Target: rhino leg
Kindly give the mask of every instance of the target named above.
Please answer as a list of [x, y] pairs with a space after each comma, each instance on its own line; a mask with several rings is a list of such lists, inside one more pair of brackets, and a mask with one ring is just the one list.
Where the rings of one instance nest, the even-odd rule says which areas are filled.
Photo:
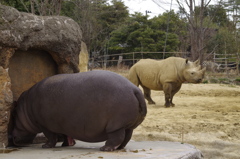
[[108, 139], [103, 147], [100, 148], [101, 151], [113, 151], [115, 150], [124, 142], [125, 138], [125, 129], [121, 128], [123, 129], [120, 129], [116, 131], [109, 133], [108, 134]]
[[50, 131], [44, 128], [42, 128], [43, 132], [47, 139], [47, 141], [43, 146], [42, 144], [42, 148], [51, 148], [55, 147], [55, 146], [57, 142], [57, 138], [58, 138], [57, 134]]
[[132, 129], [129, 129], [125, 130], [125, 138], [121, 145], [116, 149], [123, 149], [127, 144], [130, 140], [132, 136], [133, 130]]
[[165, 105], [166, 107], [170, 107], [170, 106], [174, 107], [175, 105], [173, 102], [172, 104], [173, 96], [180, 90], [181, 86], [182, 85], [177, 85], [173, 83], [174, 84], [170, 83], [165, 83], [163, 87], [163, 89], [165, 96]]
[[143, 89], [145, 99], [148, 101], [148, 104], [154, 104], [156, 103], [152, 100], [151, 95], [151, 90], [148, 88], [142, 85], [141, 85]]
[[170, 101], [170, 106], [174, 107], [175, 105], [176, 104], [172, 103], [173, 97], [180, 89], [181, 88], [181, 84], [180, 86], [175, 86], [174, 89], [172, 89]]
[[163, 85], [163, 89], [165, 96], [165, 107], [170, 107], [172, 102], [172, 96], [173, 98], [172, 93], [172, 84], [168, 83], [167, 83]]

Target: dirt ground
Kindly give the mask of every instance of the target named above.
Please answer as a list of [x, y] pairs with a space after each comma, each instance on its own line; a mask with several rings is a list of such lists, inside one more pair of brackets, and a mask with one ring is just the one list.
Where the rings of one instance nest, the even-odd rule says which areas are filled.
[[162, 91], [152, 91], [152, 97], [156, 104], [157, 105], [148, 105], [148, 113], [144, 122], [137, 128], [136, 128], [132, 139], [138, 141], [177, 141], [192, 144], [202, 151], [205, 159], [239, 159], [240, 153], [240, 86], [233, 85], [213, 84], [183, 84], [182, 89], [174, 96], [173, 101], [176, 107], [166, 108], [164, 106], [164, 95]]

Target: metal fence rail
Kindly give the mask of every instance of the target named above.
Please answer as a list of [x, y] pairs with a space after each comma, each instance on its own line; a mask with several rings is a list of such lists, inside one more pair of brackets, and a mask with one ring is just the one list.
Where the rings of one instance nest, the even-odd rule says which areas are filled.
[[163, 59], [163, 57], [167, 57], [172, 56], [181, 57], [185, 58], [189, 56], [189, 52], [131, 52], [129, 53], [114, 54], [108, 55], [103, 55], [90, 58], [90, 65], [95, 66], [95, 65], [99, 66], [99, 65], [103, 67], [114, 66], [124, 65], [131, 66], [141, 59], [150, 58], [147, 56], [151, 55], [153, 56], [154, 55], [159, 54], [158, 57], [159, 58], [152, 58], [155, 59]]
[[[105, 68], [111, 66], [116, 66], [118, 67], [123, 65], [126, 66], [130, 67], [134, 64], [141, 59], [145, 59], [150, 57], [149, 56], [153, 57], [152, 59], [160, 60], [167, 57], [172, 56], [186, 58], [190, 58], [190, 53], [188, 52], [131, 52], [129, 53], [113, 54], [107, 55], [103, 55], [90, 58], [89, 63], [89, 68], [91, 69], [95, 67], [103, 67]], [[234, 69], [238, 71], [239, 73], [240, 55], [240, 54], [236, 53], [237, 54], [220, 54], [214, 53], [212, 54], [207, 54], [207, 59], [215, 65], [217, 66], [218, 70], [223, 71], [227, 71], [230, 69]], [[158, 58], [153, 58], [156, 57]]]

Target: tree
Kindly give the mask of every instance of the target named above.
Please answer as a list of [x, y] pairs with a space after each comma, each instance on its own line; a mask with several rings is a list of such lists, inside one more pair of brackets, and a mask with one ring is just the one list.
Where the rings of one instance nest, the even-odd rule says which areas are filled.
[[47, 15], [60, 15], [61, 9], [61, 7], [63, 0], [1, 0], [1, 1], [3, 4], [11, 6], [19, 10], [19, 11], [26, 12], [38, 15], [46, 16]]
[[[237, 41], [235, 40], [235, 36], [231, 30], [230, 31], [228, 27], [222, 27], [218, 30], [218, 34], [209, 42], [208, 47], [214, 49], [214, 50], [216, 53], [224, 55], [225, 54], [236, 54], [234, 53], [238, 52]], [[217, 45], [217, 47], [213, 48], [213, 47]]]
[[239, 36], [239, 29], [240, 25], [239, 27], [240, 21], [240, 0], [226, 0], [228, 1], [223, 1], [222, 3], [227, 11], [229, 15], [233, 20], [234, 28], [233, 33], [235, 37], [235, 39], [236, 47], [238, 48], [236, 53], [239, 53], [239, 47], [240, 43]]
[[79, 23], [79, 24], [82, 29], [83, 33], [83, 39], [87, 46], [90, 52], [103, 52], [108, 42], [110, 34], [114, 29], [118, 28], [121, 23], [125, 21], [128, 16], [128, 12], [127, 8], [121, 0], [112, 0], [110, 5], [107, 0], [73, 0], [64, 2], [62, 11], [62, 15], [66, 15], [69, 16]]
[[184, 0], [186, 5], [187, 5], [189, 11], [188, 11], [184, 8], [184, 4], [182, 1], [178, 0], [176, 0], [179, 6], [181, 14], [182, 12], [188, 20], [188, 24], [189, 24], [188, 28], [190, 39], [190, 44], [191, 48], [190, 51], [192, 58], [192, 60], [195, 60], [199, 58], [201, 60], [203, 59], [204, 51], [204, 49], [206, 46], [207, 41], [206, 36], [207, 35], [206, 32], [208, 30], [208, 26], [204, 26], [204, 18], [206, 17], [204, 14], [206, 10], [207, 7], [211, 1], [212, 0], [206, 0], [208, 1], [202, 0], [200, 2], [200, 6], [197, 6], [195, 0]]
[[211, 22], [217, 24], [217, 26], [222, 27], [229, 26], [231, 22], [230, 22], [225, 9], [224, 10], [224, 6], [219, 4], [220, 5], [209, 5], [206, 9], [204, 15], [205, 17], [209, 17], [211, 20]]
[[[156, 17], [148, 20], [148, 16], [146, 16], [141, 13], [135, 13], [128, 19], [127, 23], [120, 28], [112, 32], [109, 47], [111, 53], [134, 52], [160, 52], [164, 50], [165, 39], [165, 34], [166, 34], [164, 25], [166, 25], [165, 20], [167, 17], [167, 13], [161, 16]], [[171, 23], [169, 31], [169, 37], [167, 40], [167, 44], [166, 51], [169, 52], [178, 51], [179, 41], [177, 34], [173, 33], [176, 31], [174, 20]], [[162, 58], [161, 55], [154, 54], [146, 56], [146, 58]]]

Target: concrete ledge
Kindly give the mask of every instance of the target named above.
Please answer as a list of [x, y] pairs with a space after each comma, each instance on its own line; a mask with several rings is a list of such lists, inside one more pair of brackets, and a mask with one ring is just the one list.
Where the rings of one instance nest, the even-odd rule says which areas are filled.
[[95, 158], [111, 159], [115, 158], [134, 159], [146, 158], [151, 159], [161, 158], [162, 159], [203, 159], [202, 153], [197, 149], [193, 146], [188, 144], [182, 144], [178, 142], [154, 141], [146, 141], [140, 142], [130, 141], [124, 150], [122, 150], [111, 152], [102, 152], [98, 149], [105, 144], [103, 143], [85, 143], [78, 140], [74, 147], [60, 147], [60, 143], [58, 143], [56, 148], [48, 149], [42, 149], [40, 144], [35, 144], [28, 147], [24, 147], [16, 151], [9, 153], [0, 154], [1, 158], [8, 159], [22, 158], [27, 159], [40, 159], [44, 158], [51, 159], [57, 159], [61, 158], [64, 159], [69, 158], [73, 159], [86, 158], [90, 159], [92, 158], [97, 159]]

